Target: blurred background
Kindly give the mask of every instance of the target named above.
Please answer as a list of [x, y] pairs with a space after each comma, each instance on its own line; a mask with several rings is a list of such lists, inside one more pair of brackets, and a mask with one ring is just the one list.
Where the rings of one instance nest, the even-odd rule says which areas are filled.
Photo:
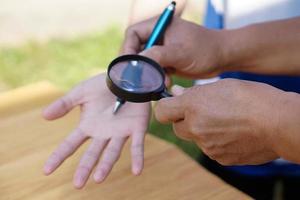
[[[110, 61], [117, 56], [124, 35], [124, 31], [128, 25], [159, 13], [170, 2], [165, 0], [69, 0], [1, 0], [0, 5], [0, 93], [25, 85], [32, 84], [46, 80], [67, 91], [81, 81], [94, 75], [105, 71]], [[175, 137], [170, 126], [163, 126], [159, 124], [153, 119], [150, 126], [150, 132], [177, 145], [194, 158], [198, 155], [198, 149], [193, 144], [182, 141]], [[203, 12], [204, 0], [188, 0], [181, 17], [197, 23], [201, 23]], [[174, 82], [184, 86], [190, 86], [193, 82], [174, 77]]]

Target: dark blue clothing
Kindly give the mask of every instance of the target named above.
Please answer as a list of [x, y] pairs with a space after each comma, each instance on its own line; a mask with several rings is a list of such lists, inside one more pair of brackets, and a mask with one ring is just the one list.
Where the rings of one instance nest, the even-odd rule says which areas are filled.
[[268, 84], [285, 91], [290, 91], [300, 93], [300, 77], [298, 76], [289, 76], [261, 75], [251, 73], [235, 72], [227, 72], [220, 75], [221, 78], [234, 78], [239, 79], [252, 81], [261, 82]]

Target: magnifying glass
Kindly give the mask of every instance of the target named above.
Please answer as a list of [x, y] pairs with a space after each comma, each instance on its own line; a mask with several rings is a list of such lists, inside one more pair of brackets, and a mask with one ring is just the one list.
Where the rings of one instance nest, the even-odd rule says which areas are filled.
[[140, 55], [125, 55], [117, 58], [112, 61], [108, 67], [106, 82], [108, 87], [114, 95], [115, 94], [119, 98], [125, 101], [140, 103], [143, 102], [155, 101], [167, 97], [171, 97], [172, 95], [168, 93], [165, 84], [165, 73], [162, 67], [158, 63], [151, 59]]

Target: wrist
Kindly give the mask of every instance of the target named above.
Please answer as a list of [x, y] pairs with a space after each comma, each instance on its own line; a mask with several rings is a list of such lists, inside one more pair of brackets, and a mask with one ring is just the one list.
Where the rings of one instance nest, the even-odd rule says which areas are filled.
[[[230, 35], [227, 30], [216, 30], [206, 29], [210, 32], [208, 32], [209, 36], [210, 34], [209, 45], [211, 49], [209, 50], [213, 56], [212, 57], [209, 61], [210, 62], [205, 63], [206, 67], [208, 67], [209, 68], [211, 73], [217, 75], [228, 70], [226, 69], [228, 65], [227, 63], [230, 62], [228, 54], [230, 54], [229, 51], [228, 41], [227, 40], [229, 39]], [[200, 44], [199, 47], [202, 48], [202, 44]], [[203, 58], [201, 61], [203, 62]]]
[[[221, 63], [219, 64], [219, 68], [220, 68], [222, 72], [237, 70], [237, 63], [242, 61], [241, 60], [241, 46], [241, 42], [239, 38], [242, 37], [238, 34], [240, 34], [240, 30], [238, 29], [234, 29], [236, 30], [223, 30], [221, 33], [221, 42], [222, 40], [221, 47]], [[241, 63], [238, 65], [241, 66]]]
[[239, 49], [240, 47], [239, 41], [235, 38], [239, 35], [238, 30], [228, 30], [222, 29], [224, 30], [220, 30], [216, 31], [216, 38], [215, 36], [218, 45], [217, 46], [216, 52], [218, 53], [217, 56], [217, 60], [216, 67], [217, 65], [217, 70], [220, 73], [232, 70], [237, 67], [235, 67], [238, 59], [240, 51]]
[[221, 34], [222, 39], [221, 54], [221, 60], [220, 67], [223, 72], [228, 71], [251, 71], [251, 69], [257, 65], [257, 57], [262, 56], [264, 52], [259, 50], [258, 46], [255, 42], [257, 37], [257, 25], [253, 24], [255, 25], [251, 25], [237, 29], [223, 30]]
[[278, 156], [286, 159], [291, 161], [300, 162], [300, 160], [297, 155], [299, 155], [300, 151], [299, 145], [300, 135], [300, 125], [299, 121], [300, 115], [300, 95], [296, 93], [290, 92], [283, 92], [282, 96], [277, 98], [280, 98], [279, 104], [276, 109], [278, 110], [278, 117], [277, 124], [275, 124], [275, 134], [272, 139], [272, 147], [274, 151]]

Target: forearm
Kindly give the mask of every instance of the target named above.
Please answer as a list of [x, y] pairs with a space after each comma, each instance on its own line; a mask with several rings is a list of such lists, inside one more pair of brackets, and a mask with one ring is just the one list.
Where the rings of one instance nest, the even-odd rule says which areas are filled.
[[224, 43], [222, 45], [222, 60], [221, 67], [223, 71], [241, 71], [268, 74], [300, 75], [300, 33], [299, 29], [300, 25], [300, 17], [296, 18], [271, 22], [256, 24], [237, 29], [221, 31]]
[[286, 92], [280, 103], [282, 105], [275, 109], [280, 109], [279, 114], [278, 121], [277, 125], [278, 127], [276, 132], [270, 134], [274, 134], [273, 139], [273, 147], [274, 151], [278, 154], [278, 156], [290, 161], [297, 162], [295, 163], [300, 163], [300, 95], [296, 93]]

